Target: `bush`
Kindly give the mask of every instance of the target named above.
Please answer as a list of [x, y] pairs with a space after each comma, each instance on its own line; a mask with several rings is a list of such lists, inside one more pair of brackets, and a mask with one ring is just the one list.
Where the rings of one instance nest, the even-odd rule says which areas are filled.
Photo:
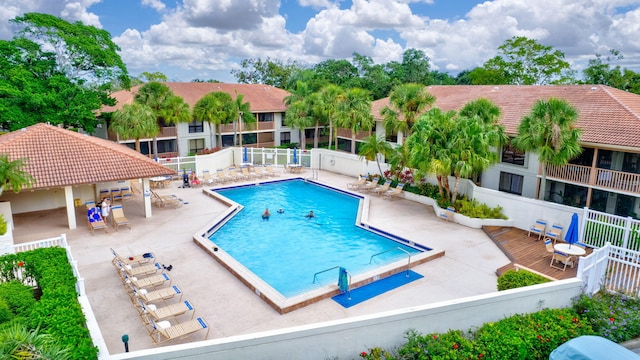
[[573, 309], [583, 318], [585, 322], [591, 325], [597, 334], [610, 340], [616, 342], [621, 342], [640, 337], [640, 300], [623, 295], [611, 294], [603, 291], [593, 296], [583, 295], [574, 300]]
[[540, 275], [531, 272], [526, 270], [510, 270], [498, 277], [498, 282], [497, 286], [499, 291], [523, 287], [533, 285], [549, 282], [552, 280]]
[[[33, 289], [16, 281], [9, 282], [0, 284], [0, 303], [4, 303], [7, 309], [11, 314], [11, 318], [17, 316], [28, 317], [33, 307], [36, 303], [36, 300], [33, 295]], [[3, 322], [0, 315], [0, 323]], [[10, 320], [9, 318], [4, 321]]]
[[479, 203], [476, 199], [469, 200], [465, 198], [456, 201], [455, 206], [458, 212], [462, 214], [472, 218], [489, 219], [508, 219], [502, 212], [502, 208], [498, 206], [494, 208], [491, 208], [487, 205], [483, 203]]

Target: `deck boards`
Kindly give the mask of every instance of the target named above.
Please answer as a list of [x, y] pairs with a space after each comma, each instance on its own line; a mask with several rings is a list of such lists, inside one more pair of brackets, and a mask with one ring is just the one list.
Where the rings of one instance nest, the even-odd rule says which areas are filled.
[[[510, 269], [515, 268], [515, 263], [555, 279], [565, 279], [575, 277], [577, 272], [577, 265], [573, 268], [567, 267], [566, 271], [550, 268], [551, 254], [547, 253], [543, 241], [539, 240], [537, 236], [527, 236], [527, 231], [511, 227], [485, 226], [483, 230], [505, 254], [511, 260], [511, 264], [501, 268], [496, 271], [498, 276]], [[591, 249], [587, 248], [587, 255], [591, 253]]]

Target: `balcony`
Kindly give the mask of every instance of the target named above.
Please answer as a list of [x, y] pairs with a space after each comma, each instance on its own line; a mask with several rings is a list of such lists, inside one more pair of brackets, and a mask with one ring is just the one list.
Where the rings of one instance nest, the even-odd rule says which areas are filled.
[[[352, 137], [352, 130], [349, 129], [339, 128], [338, 127], [337, 132], [338, 137], [346, 138], [351, 139]], [[367, 137], [371, 135], [371, 131], [358, 131], [356, 135], [356, 140], [362, 140]]]
[[547, 177], [550, 179], [556, 179], [567, 182], [589, 186], [593, 186], [601, 188], [632, 193], [640, 193], [640, 174], [631, 173], [613, 170], [599, 168], [595, 169], [587, 166], [569, 164], [564, 166], [547, 166]]
[[[271, 121], [267, 122], [247, 123], [249, 124], [242, 123], [242, 132], [252, 132], [258, 130], [271, 130], [275, 129], [275, 122]], [[234, 133], [234, 125], [232, 122], [231, 124], [221, 124], [220, 129], [221, 133]], [[240, 130], [238, 128], [238, 133]], [[235, 126], [237, 126], [236, 122]]]

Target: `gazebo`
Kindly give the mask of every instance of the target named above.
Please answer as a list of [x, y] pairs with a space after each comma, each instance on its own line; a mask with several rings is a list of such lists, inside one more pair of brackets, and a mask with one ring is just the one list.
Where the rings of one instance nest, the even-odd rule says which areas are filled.
[[0, 202], [6, 204], [10, 201], [10, 206], [2, 205], [0, 211], [6, 214], [8, 208], [9, 215], [21, 213], [54, 209], [66, 207], [69, 229], [75, 229], [77, 225], [75, 207], [84, 201], [97, 199], [98, 195], [96, 189], [98, 185], [135, 179], [143, 179], [145, 217], [151, 217], [151, 204], [148, 178], [157, 176], [176, 175], [175, 171], [164, 166], [124, 145], [92, 136], [71, 131], [46, 124], [40, 123], [0, 136], [0, 153], [8, 155], [10, 160], [24, 159], [25, 165], [24, 170], [32, 176], [34, 180], [32, 187], [21, 190], [18, 194], [6, 189], [0, 197]]

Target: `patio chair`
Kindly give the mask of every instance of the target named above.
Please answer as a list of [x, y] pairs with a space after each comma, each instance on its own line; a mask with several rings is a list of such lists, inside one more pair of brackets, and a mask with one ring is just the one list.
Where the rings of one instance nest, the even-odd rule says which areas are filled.
[[358, 189], [366, 183], [366, 178], [359, 176], [357, 181], [349, 183], [347, 183], [347, 189], [357, 190]]
[[191, 311], [191, 316], [190, 321], [195, 315], [195, 309], [191, 303], [187, 300], [165, 306], [159, 308], [154, 304], [146, 304], [142, 299], [138, 299], [138, 304], [141, 317], [145, 324], [149, 324], [151, 319], [157, 322], [158, 321], [179, 316]]
[[155, 261], [155, 255], [151, 252], [125, 257], [120, 255], [111, 247], [110, 250], [114, 256], [112, 262], [115, 264], [116, 261], [120, 261], [124, 265], [137, 265], [146, 264], [152, 261]]
[[383, 194], [383, 198], [388, 199], [393, 199], [401, 195], [403, 191], [403, 189], [405, 185], [404, 183], [399, 183], [396, 187], [387, 191]]
[[454, 208], [450, 206], [445, 209], [439, 214], [439, 217], [445, 220], [446, 221], [453, 221], [455, 213], [455, 208]]
[[[564, 271], [566, 270], [567, 265], [573, 265], [572, 258], [573, 257], [569, 255], [556, 250], [555, 249], [551, 260], [550, 267], [551, 267]], [[558, 262], [559, 262], [563, 264], [562, 266], [556, 265], [553, 263]]]
[[94, 235], [96, 230], [103, 229], [107, 233], [109, 232], [106, 224], [100, 213], [100, 208], [94, 207], [88, 210], [87, 217], [88, 227], [92, 235]]
[[547, 221], [541, 219], [537, 219], [535, 223], [530, 227], [528, 234], [529, 237], [532, 232], [538, 235], [538, 240], [540, 240], [545, 233]]
[[131, 199], [133, 195], [130, 187], [122, 187], [121, 190], [122, 198], [123, 200], [127, 200]]
[[85, 204], [86, 209], [88, 210], [93, 208], [96, 207], [95, 201], [86, 201]]
[[171, 277], [166, 273], [162, 273], [160, 274], [153, 275], [146, 277], [139, 278], [137, 277], [130, 277], [125, 274], [123, 284], [130, 288], [129, 283], [139, 289], [154, 288], [167, 285], [171, 285], [172, 281]]
[[281, 176], [281, 172], [274, 169], [275, 168], [271, 165], [267, 165], [266, 167], [265, 165], [266, 172], [269, 176], [273, 177], [277, 177]]
[[112, 188], [111, 191], [111, 201], [113, 202], [118, 201], [122, 201], [123, 199], [122, 195], [121, 190], [120, 188]]
[[115, 205], [117, 206], [112, 206], [111, 210], [111, 214], [112, 226], [114, 226], [116, 230], [117, 232], [119, 227], [119, 226], [123, 225], [128, 226], [130, 230], [131, 229], [131, 225], [129, 221], [124, 214], [122, 207], [122, 205]]
[[547, 239], [544, 240], [545, 248], [546, 248], [546, 252], [552, 254], [556, 251], [555, 250], [553, 246], [552, 240], [547, 238]]
[[378, 177], [380, 176], [376, 176], [370, 181], [368, 181], [359, 189], [366, 192], [375, 189], [379, 185], [378, 183], [380, 178]]
[[254, 179], [258, 177], [258, 175], [254, 173], [250, 172], [248, 167], [242, 167], [241, 170], [241, 174], [245, 176], [248, 179]]
[[563, 226], [559, 224], [555, 223], [554, 223], [550, 229], [546, 231], [545, 232], [545, 239], [550, 239], [552, 240], [554, 244], [559, 239], [561, 239], [562, 232], [563, 230]]
[[212, 173], [208, 170], [203, 170], [203, 175], [202, 182], [209, 185], [213, 184], [215, 181], [211, 174]]
[[181, 289], [177, 285], [173, 285], [169, 287], [151, 291], [149, 291], [146, 289], [140, 289], [130, 284], [132, 291], [132, 300], [135, 304], [138, 299], [142, 299], [146, 303], [152, 303], [167, 300], [173, 298], [177, 295], [179, 295], [180, 301], [183, 295]]
[[245, 176], [244, 174], [238, 172], [236, 168], [230, 168], [229, 167], [228, 172], [235, 180], [247, 180], [249, 176]]
[[384, 184], [375, 188], [371, 190], [374, 194], [379, 195], [380, 195], [388, 191], [391, 186], [392, 181], [390, 180], [385, 180]]
[[107, 199], [111, 200], [110, 197], [110, 190], [108, 189], [100, 189], [99, 192], [99, 198], [101, 202], [103, 198], [107, 198]]
[[142, 265], [135, 267], [131, 265], [126, 265], [121, 262], [117, 260], [113, 263], [119, 271], [121, 278], [124, 278], [126, 275], [130, 277], [135, 277], [149, 275], [157, 273], [158, 271], [163, 272], [163, 268], [161, 264], [157, 263], [152, 264]]
[[165, 206], [180, 207], [182, 204], [182, 200], [175, 195], [160, 195], [153, 191], [150, 191], [152, 195], [152, 200], [151, 198], [152, 203], [158, 207], [167, 207]]
[[161, 321], [156, 323], [153, 319], [150, 319], [152, 329], [150, 333], [150, 337], [155, 344], [189, 336], [191, 334], [201, 330], [206, 329], [207, 331], [204, 339], [207, 340], [210, 328], [209, 327], [205, 320], [199, 317], [195, 319], [180, 323], [177, 323], [173, 325], [167, 320]]
[[254, 173], [260, 178], [264, 178], [268, 176], [270, 174], [267, 174], [266, 169], [264, 166], [254, 166], [253, 169], [253, 173]]

